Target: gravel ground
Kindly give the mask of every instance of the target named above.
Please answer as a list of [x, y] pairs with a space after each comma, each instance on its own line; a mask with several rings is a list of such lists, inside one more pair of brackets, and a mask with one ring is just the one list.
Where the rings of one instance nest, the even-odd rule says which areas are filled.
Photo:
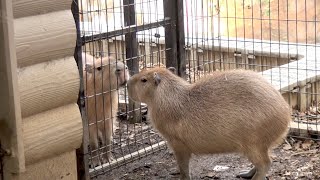
[[[268, 175], [269, 180], [295, 179], [310, 180], [320, 179], [320, 141], [304, 140], [289, 138], [287, 142], [284, 143], [274, 150], [272, 154], [273, 163]], [[136, 180], [171, 179], [179, 179], [179, 174], [176, 167], [175, 159], [171, 152], [166, 147], [165, 149], [120, 167], [97, 177], [92, 179]], [[234, 154], [224, 154], [226, 155], [193, 156], [190, 167], [192, 179], [224, 179], [228, 180], [237, 179], [235, 175], [244, 169], [249, 169], [251, 166], [250, 162], [244, 157]]]

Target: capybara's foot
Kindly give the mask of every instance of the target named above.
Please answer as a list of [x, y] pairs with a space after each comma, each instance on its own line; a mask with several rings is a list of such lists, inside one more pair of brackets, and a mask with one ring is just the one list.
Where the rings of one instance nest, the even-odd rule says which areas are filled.
[[255, 167], [249, 170], [244, 170], [239, 173], [236, 177], [238, 178], [249, 179], [253, 179], [251, 178], [255, 175], [256, 171], [256, 168]]
[[115, 160], [111, 152], [110, 152], [106, 153], [106, 155], [104, 157], [103, 162], [106, 163], [110, 163], [114, 160]]
[[101, 165], [101, 163], [98, 157], [96, 157], [92, 159], [91, 164], [89, 164], [89, 168], [94, 168]]

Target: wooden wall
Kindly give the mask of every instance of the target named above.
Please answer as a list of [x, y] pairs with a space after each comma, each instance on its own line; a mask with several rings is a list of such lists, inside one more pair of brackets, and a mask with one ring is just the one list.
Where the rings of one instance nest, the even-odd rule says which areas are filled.
[[[24, 179], [29, 179], [44, 178], [48, 177], [47, 171], [69, 171], [73, 175], [71, 179], [76, 179], [76, 174], [75, 149], [81, 146], [82, 138], [82, 121], [80, 112], [77, 104], [80, 82], [78, 67], [73, 56], [76, 43], [76, 28], [71, 9], [72, 0], [57, 0], [53, 1], [37, 0], [13, 0], [11, 5], [13, 18], [14, 41], [16, 61], [16, 67], [13, 68], [17, 77], [17, 86], [21, 112], [22, 123], [21, 127], [22, 137], [21, 141], [24, 149], [25, 172], [18, 174], [13, 178]], [[60, 174], [52, 174], [51, 179], [61, 179]], [[54, 167], [47, 165], [54, 161]], [[45, 166], [37, 166], [40, 162]], [[61, 161], [60, 155], [65, 158]], [[62, 165], [68, 163], [68, 167]], [[33, 171], [37, 171], [36, 175]]]

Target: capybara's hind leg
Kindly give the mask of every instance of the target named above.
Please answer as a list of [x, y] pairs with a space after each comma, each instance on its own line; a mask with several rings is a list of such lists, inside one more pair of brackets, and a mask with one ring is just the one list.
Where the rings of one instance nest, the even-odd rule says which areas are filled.
[[180, 180], [190, 180], [189, 167], [189, 162], [191, 157], [191, 153], [188, 151], [187, 147], [186, 147], [181, 143], [176, 141], [170, 146], [172, 146], [175, 157], [176, 158], [180, 173]]
[[255, 171], [256, 171], [253, 177], [252, 176], [252, 180], [264, 180], [266, 179], [266, 175], [268, 172], [270, 168], [271, 164], [271, 162], [268, 151], [267, 149], [263, 150], [260, 150], [260, 152], [257, 148], [257, 151], [249, 153], [248, 156], [249, 160], [253, 163]]
[[237, 178], [250, 179], [254, 176], [256, 172], [256, 168], [254, 166], [252, 169], [248, 170], [244, 170], [239, 173], [240, 174], [236, 176]]

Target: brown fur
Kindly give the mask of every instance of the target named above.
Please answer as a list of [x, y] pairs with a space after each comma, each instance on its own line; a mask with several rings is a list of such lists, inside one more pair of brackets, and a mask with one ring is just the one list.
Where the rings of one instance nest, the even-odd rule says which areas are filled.
[[269, 155], [269, 151], [283, 140], [287, 134], [289, 123], [291, 119], [291, 111], [288, 105], [279, 92], [260, 75], [252, 71], [238, 70], [223, 72], [218, 72], [203, 78], [194, 84], [190, 84], [186, 81], [175, 75], [168, 70], [163, 68], [156, 68], [144, 71], [131, 77], [128, 82], [128, 89], [129, 97], [134, 100], [148, 104], [148, 115], [154, 126], [164, 137], [168, 142], [175, 154], [180, 171], [181, 179], [190, 179], [189, 172], [189, 161], [191, 154], [238, 153], [246, 155], [255, 167], [251, 172], [253, 180], [260, 180], [264, 178], [269, 169], [271, 163]]
[[[86, 54], [87, 62], [86, 67], [84, 72], [85, 94], [87, 98], [86, 105], [87, 103], [87, 114], [89, 125], [90, 147], [92, 152], [91, 156], [93, 157], [92, 162], [94, 166], [100, 165], [101, 162], [110, 161], [113, 159], [111, 153], [111, 141], [113, 129], [113, 123], [116, 118], [118, 109], [118, 95], [117, 88], [125, 85], [129, 77], [129, 74], [126, 66], [121, 61], [117, 61], [111, 57], [107, 57], [100, 59], [94, 59], [91, 55]], [[102, 153], [102, 158], [97, 156]], [[100, 150], [97, 150], [99, 146]], [[101, 147], [99, 144], [100, 141]]]

